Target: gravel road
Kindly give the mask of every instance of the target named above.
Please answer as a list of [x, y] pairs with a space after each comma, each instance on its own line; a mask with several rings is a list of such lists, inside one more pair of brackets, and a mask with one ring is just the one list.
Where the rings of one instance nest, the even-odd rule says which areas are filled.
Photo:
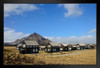
[[82, 51], [70, 53], [71, 54], [67, 54], [55, 55], [46, 55], [46, 57], [52, 57], [63, 56], [75, 55], [80, 53], [88, 51], [89, 50], [82, 50]]

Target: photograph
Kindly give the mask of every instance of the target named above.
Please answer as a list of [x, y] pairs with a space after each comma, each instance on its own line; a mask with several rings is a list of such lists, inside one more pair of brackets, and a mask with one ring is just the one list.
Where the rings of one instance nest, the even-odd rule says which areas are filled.
[[48, 4], [44, 3], [32, 4], [24, 4], [18, 3], [20, 4], [10, 3], [4, 3], [4, 11], [3, 9], [4, 17], [4, 36], [3, 55], [3, 64], [6, 65], [96, 65], [97, 63], [96, 59], [97, 55], [96, 42], [96, 31], [97, 33], [96, 26], [96, 18], [96, 9], [96, 3], [64, 3]]

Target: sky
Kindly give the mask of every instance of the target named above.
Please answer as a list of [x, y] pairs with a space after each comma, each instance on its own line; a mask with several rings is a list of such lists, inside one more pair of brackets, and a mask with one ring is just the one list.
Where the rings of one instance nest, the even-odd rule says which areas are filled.
[[31, 34], [35, 32], [48, 39], [52, 41], [55, 41], [61, 43], [96, 43], [96, 4], [70, 4], [64, 3], [66, 4], [4, 4], [4, 42], [11, 42], [16, 40], [30, 35]]

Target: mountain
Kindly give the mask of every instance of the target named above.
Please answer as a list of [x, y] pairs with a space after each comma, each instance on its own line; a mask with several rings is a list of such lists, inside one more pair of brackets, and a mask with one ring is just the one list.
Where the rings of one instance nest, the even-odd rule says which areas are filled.
[[17, 45], [10, 42], [4, 42], [4, 46], [15, 46]]
[[25, 37], [21, 39], [17, 39], [17, 40], [11, 43], [16, 44], [22, 43], [24, 40], [33, 40], [38, 42], [40, 46], [41, 45], [47, 45], [50, 41], [51, 43], [51, 41], [43, 37], [35, 32], [35, 33], [32, 34], [27, 37]]

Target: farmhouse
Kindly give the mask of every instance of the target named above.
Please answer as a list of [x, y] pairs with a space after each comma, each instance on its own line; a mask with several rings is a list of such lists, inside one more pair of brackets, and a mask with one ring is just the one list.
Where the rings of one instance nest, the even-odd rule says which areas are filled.
[[67, 51], [68, 49], [68, 44], [61, 44], [60, 51]]
[[60, 47], [58, 43], [54, 42], [49, 42], [47, 46], [46, 44], [45, 51], [46, 52], [59, 52], [60, 51]]
[[80, 45], [78, 44], [72, 44], [72, 50], [80, 50]]
[[18, 44], [16, 47], [17, 50], [21, 50], [22, 44]]
[[86, 44], [82, 43], [77, 44], [80, 45], [80, 49], [83, 50], [81, 49], [86, 49]]
[[46, 45], [40, 45], [39, 48], [39, 50], [45, 50]]
[[38, 53], [39, 51], [39, 43], [38, 45], [37, 41], [29, 40], [25, 40], [24, 42], [23, 40], [21, 51], [20, 49], [20, 53]]
[[86, 44], [86, 49], [94, 49], [95, 47], [95, 45], [93, 44]]
[[95, 44], [90, 44], [92, 50], [93, 49], [95, 48]]

